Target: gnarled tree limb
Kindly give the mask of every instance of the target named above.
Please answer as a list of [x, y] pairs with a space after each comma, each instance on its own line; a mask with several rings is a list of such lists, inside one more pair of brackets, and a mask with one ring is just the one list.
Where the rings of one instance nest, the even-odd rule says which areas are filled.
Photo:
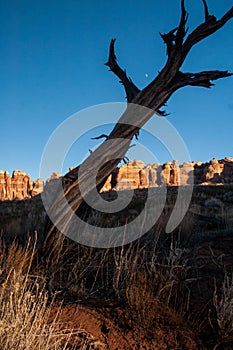
[[104, 64], [109, 67], [112, 72], [120, 79], [120, 83], [122, 83], [125, 89], [127, 100], [129, 102], [131, 102], [136, 96], [140, 91], [139, 89], [132, 81], [127, 75], [125, 71], [121, 69], [117, 62], [116, 56], [115, 53], [115, 49], [114, 47], [116, 39], [112, 39], [110, 44], [109, 55], [108, 61]]
[[232, 76], [233, 74], [228, 72], [229, 71], [223, 71], [215, 70], [213, 71], [205, 71], [197, 73], [184, 73], [180, 72], [179, 77], [177, 81], [179, 88], [189, 85], [192, 86], [197, 86], [209, 88], [214, 85], [211, 81], [227, 77]]
[[184, 55], [184, 59], [190, 50], [190, 49], [199, 42], [203, 40], [214, 33], [225, 25], [233, 16], [233, 7], [231, 7], [231, 8], [223, 17], [218, 20], [213, 18], [216, 18], [212, 16], [211, 16], [213, 20], [209, 21], [208, 20], [203, 23], [193, 30], [193, 32], [189, 34], [183, 46]]

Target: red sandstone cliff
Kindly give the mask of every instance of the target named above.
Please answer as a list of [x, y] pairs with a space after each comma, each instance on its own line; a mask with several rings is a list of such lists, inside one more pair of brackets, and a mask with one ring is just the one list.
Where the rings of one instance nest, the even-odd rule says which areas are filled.
[[[114, 171], [108, 178], [102, 190], [107, 191], [111, 189], [119, 190], [133, 189], [151, 187], [157, 187], [165, 185], [171, 186], [188, 185], [192, 183], [201, 185], [216, 184], [228, 184], [233, 183], [233, 158], [226, 158], [219, 160], [213, 158], [210, 162], [204, 163], [195, 161], [193, 162], [186, 162], [179, 166], [178, 161], [168, 162], [162, 165], [158, 164], [149, 164], [145, 166], [143, 161], [135, 160], [123, 165]], [[6, 200], [30, 198], [42, 192], [44, 188], [44, 184], [42, 179], [38, 179], [34, 182], [26, 173], [20, 170], [15, 170], [11, 178], [8, 172], [0, 171], [0, 200]], [[54, 172], [47, 181], [46, 186], [52, 186], [54, 181], [62, 175]]]
[[38, 179], [35, 181], [31, 180], [29, 175], [24, 172], [25, 171], [19, 170], [15, 170], [11, 177], [8, 171], [0, 170], [0, 200], [10, 200], [17, 199], [22, 200], [20, 199], [30, 198], [42, 192], [43, 190], [44, 184], [42, 179]]
[[205, 163], [195, 161], [193, 162], [186, 162], [179, 166], [178, 161], [168, 162], [162, 165], [156, 164], [149, 164], [145, 166], [142, 161], [133, 161], [120, 167], [117, 171], [110, 175], [102, 191], [105, 191], [111, 189], [119, 190], [140, 188], [153, 187], [158, 187], [163, 185], [174, 186], [194, 184], [204, 185], [213, 184], [226, 184], [233, 183], [233, 158], [225, 158], [219, 161], [214, 158], [209, 162]]

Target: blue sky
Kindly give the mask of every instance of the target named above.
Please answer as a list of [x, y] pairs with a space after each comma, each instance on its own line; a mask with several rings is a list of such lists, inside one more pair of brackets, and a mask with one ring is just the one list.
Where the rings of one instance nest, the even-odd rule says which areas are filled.
[[[72, 114], [96, 104], [125, 101], [125, 93], [117, 78], [104, 65], [108, 55], [108, 46], [111, 38], [117, 38], [116, 51], [119, 63], [138, 86], [142, 88], [150, 82], [165, 63], [165, 48], [158, 33], [168, 31], [178, 24], [180, 12], [180, 0], [143, 1], [121, 0], [114, 2], [103, 0], [98, 1], [70, 0], [42, 0], [38, 1], [22, 0], [0, 1], [0, 78], [1, 154], [0, 168], [11, 172], [15, 169], [21, 169], [30, 174], [33, 179], [38, 178], [41, 157], [47, 141], [56, 127]], [[168, 118], [183, 138], [193, 160], [207, 161], [214, 157], [221, 158], [233, 155], [232, 141], [233, 127], [233, 77], [216, 81], [216, 86], [211, 89], [189, 87], [176, 92], [168, 102], [167, 111], [171, 113]], [[233, 72], [233, 19], [228, 24], [215, 34], [193, 48], [183, 67], [184, 71], [196, 72], [207, 69], [227, 69]], [[66, 167], [78, 165], [89, 150], [97, 145], [88, 134], [65, 162]], [[202, 0], [186, 0], [186, 6], [189, 13], [189, 25], [190, 31], [203, 20]], [[233, 5], [231, 0], [209, 0], [209, 10], [219, 18]], [[160, 162], [165, 162], [170, 156], [155, 143], [154, 151]], [[135, 157], [143, 159], [143, 153], [134, 146]], [[152, 142], [146, 135], [142, 135], [140, 141], [146, 144]], [[145, 157], [144, 162], [151, 161]], [[96, 135], [93, 130], [91, 136]]]

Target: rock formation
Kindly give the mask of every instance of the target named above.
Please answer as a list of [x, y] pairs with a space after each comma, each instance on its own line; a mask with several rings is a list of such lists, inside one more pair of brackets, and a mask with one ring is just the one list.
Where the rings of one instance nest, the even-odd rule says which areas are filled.
[[[140, 184], [144, 179], [140, 172], [145, 166], [143, 162], [138, 160], [133, 160], [135, 161], [130, 162], [127, 164], [122, 165], [119, 169], [117, 174], [116, 175], [116, 183], [115, 188], [116, 190], [120, 190], [133, 189], [140, 188]], [[141, 175], [141, 180], [140, 178]]]
[[53, 172], [51, 176], [46, 180], [46, 184], [44, 188], [45, 191], [48, 190], [51, 192], [55, 192], [57, 191], [57, 187], [58, 181], [62, 176], [61, 174], [57, 172]]
[[26, 198], [30, 198], [42, 192], [44, 187], [43, 179], [38, 179], [34, 182], [27, 173], [21, 170], [15, 170], [11, 178], [8, 171], [0, 170], [0, 200], [11, 200], [16, 199], [21, 200]]
[[[185, 162], [181, 165], [179, 165], [177, 159], [172, 162], [167, 162], [163, 165], [155, 164], [149, 164], [145, 166], [143, 162], [136, 160], [123, 165], [117, 170], [117, 175], [110, 175], [104, 186], [103, 191], [106, 191], [111, 189], [115, 190], [119, 190], [165, 186], [163, 185], [171, 186], [183, 186], [193, 184], [199, 185], [220, 184], [228, 184], [233, 183], [233, 158], [225, 158], [219, 161], [214, 157], [210, 162], [204, 163], [195, 161], [193, 162]], [[116, 181], [114, 185], [112, 179], [115, 176]]]
[[[210, 162], [204, 163], [195, 161], [193, 162], [185, 162], [181, 165], [178, 164], [178, 161], [168, 162], [162, 165], [158, 164], [151, 164], [145, 165], [141, 160], [135, 160], [123, 165], [115, 170], [107, 179], [105, 184], [101, 191], [102, 192], [110, 190], [125, 190], [151, 187], [170, 186], [184, 186], [192, 184], [199, 185], [222, 184], [233, 184], [233, 158], [225, 158], [221, 160], [214, 158]], [[6, 172], [0, 170], [0, 200], [5, 200], [31, 198], [41, 193], [44, 189], [44, 183], [42, 179], [38, 179], [35, 181], [31, 180], [29, 175], [21, 170], [14, 170], [12, 178], [6, 170]], [[55, 171], [46, 182], [46, 188], [53, 186], [55, 192], [57, 181], [62, 175]]]

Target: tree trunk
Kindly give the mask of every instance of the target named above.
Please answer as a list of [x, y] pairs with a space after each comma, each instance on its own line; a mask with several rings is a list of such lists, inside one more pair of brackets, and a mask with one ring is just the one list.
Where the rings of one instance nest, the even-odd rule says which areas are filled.
[[[128, 103], [126, 110], [120, 118], [110, 134], [107, 138], [82, 164], [65, 175], [62, 179], [62, 183], [55, 197], [52, 205], [46, 208], [48, 213], [47, 222], [45, 229], [45, 236], [46, 238], [44, 247], [46, 253], [58, 256], [57, 252], [61, 249], [63, 242], [61, 237], [61, 233], [68, 235], [71, 228], [73, 215], [79, 209], [84, 197], [95, 190], [95, 187], [99, 191], [104, 184], [106, 179], [117, 166], [119, 162], [124, 156], [134, 135], [137, 135], [140, 129], [155, 113], [161, 116], [167, 115], [161, 109], [166, 103], [172, 94], [177, 90], [188, 85], [206, 87], [208, 88], [212, 86], [212, 81], [233, 75], [227, 71], [205, 71], [197, 73], [181, 72], [181, 68], [189, 52], [194, 45], [219, 30], [227, 21], [233, 17], [233, 7], [219, 20], [209, 14], [208, 8], [205, 0], [203, 0], [205, 15], [205, 20], [187, 36], [186, 22], [188, 17], [183, 0], [181, 0], [181, 17], [178, 27], [165, 34], [160, 34], [167, 48], [167, 60], [165, 65], [161, 71], [150, 84], [140, 91], [127, 75], [125, 71], [120, 68], [117, 62], [114, 49], [115, 39], [110, 42], [109, 58], [106, 64], [115, 75], [119, 78], [125, 89]], [[96, 180], [93, 182], [93, 174], [97, 174]]]

